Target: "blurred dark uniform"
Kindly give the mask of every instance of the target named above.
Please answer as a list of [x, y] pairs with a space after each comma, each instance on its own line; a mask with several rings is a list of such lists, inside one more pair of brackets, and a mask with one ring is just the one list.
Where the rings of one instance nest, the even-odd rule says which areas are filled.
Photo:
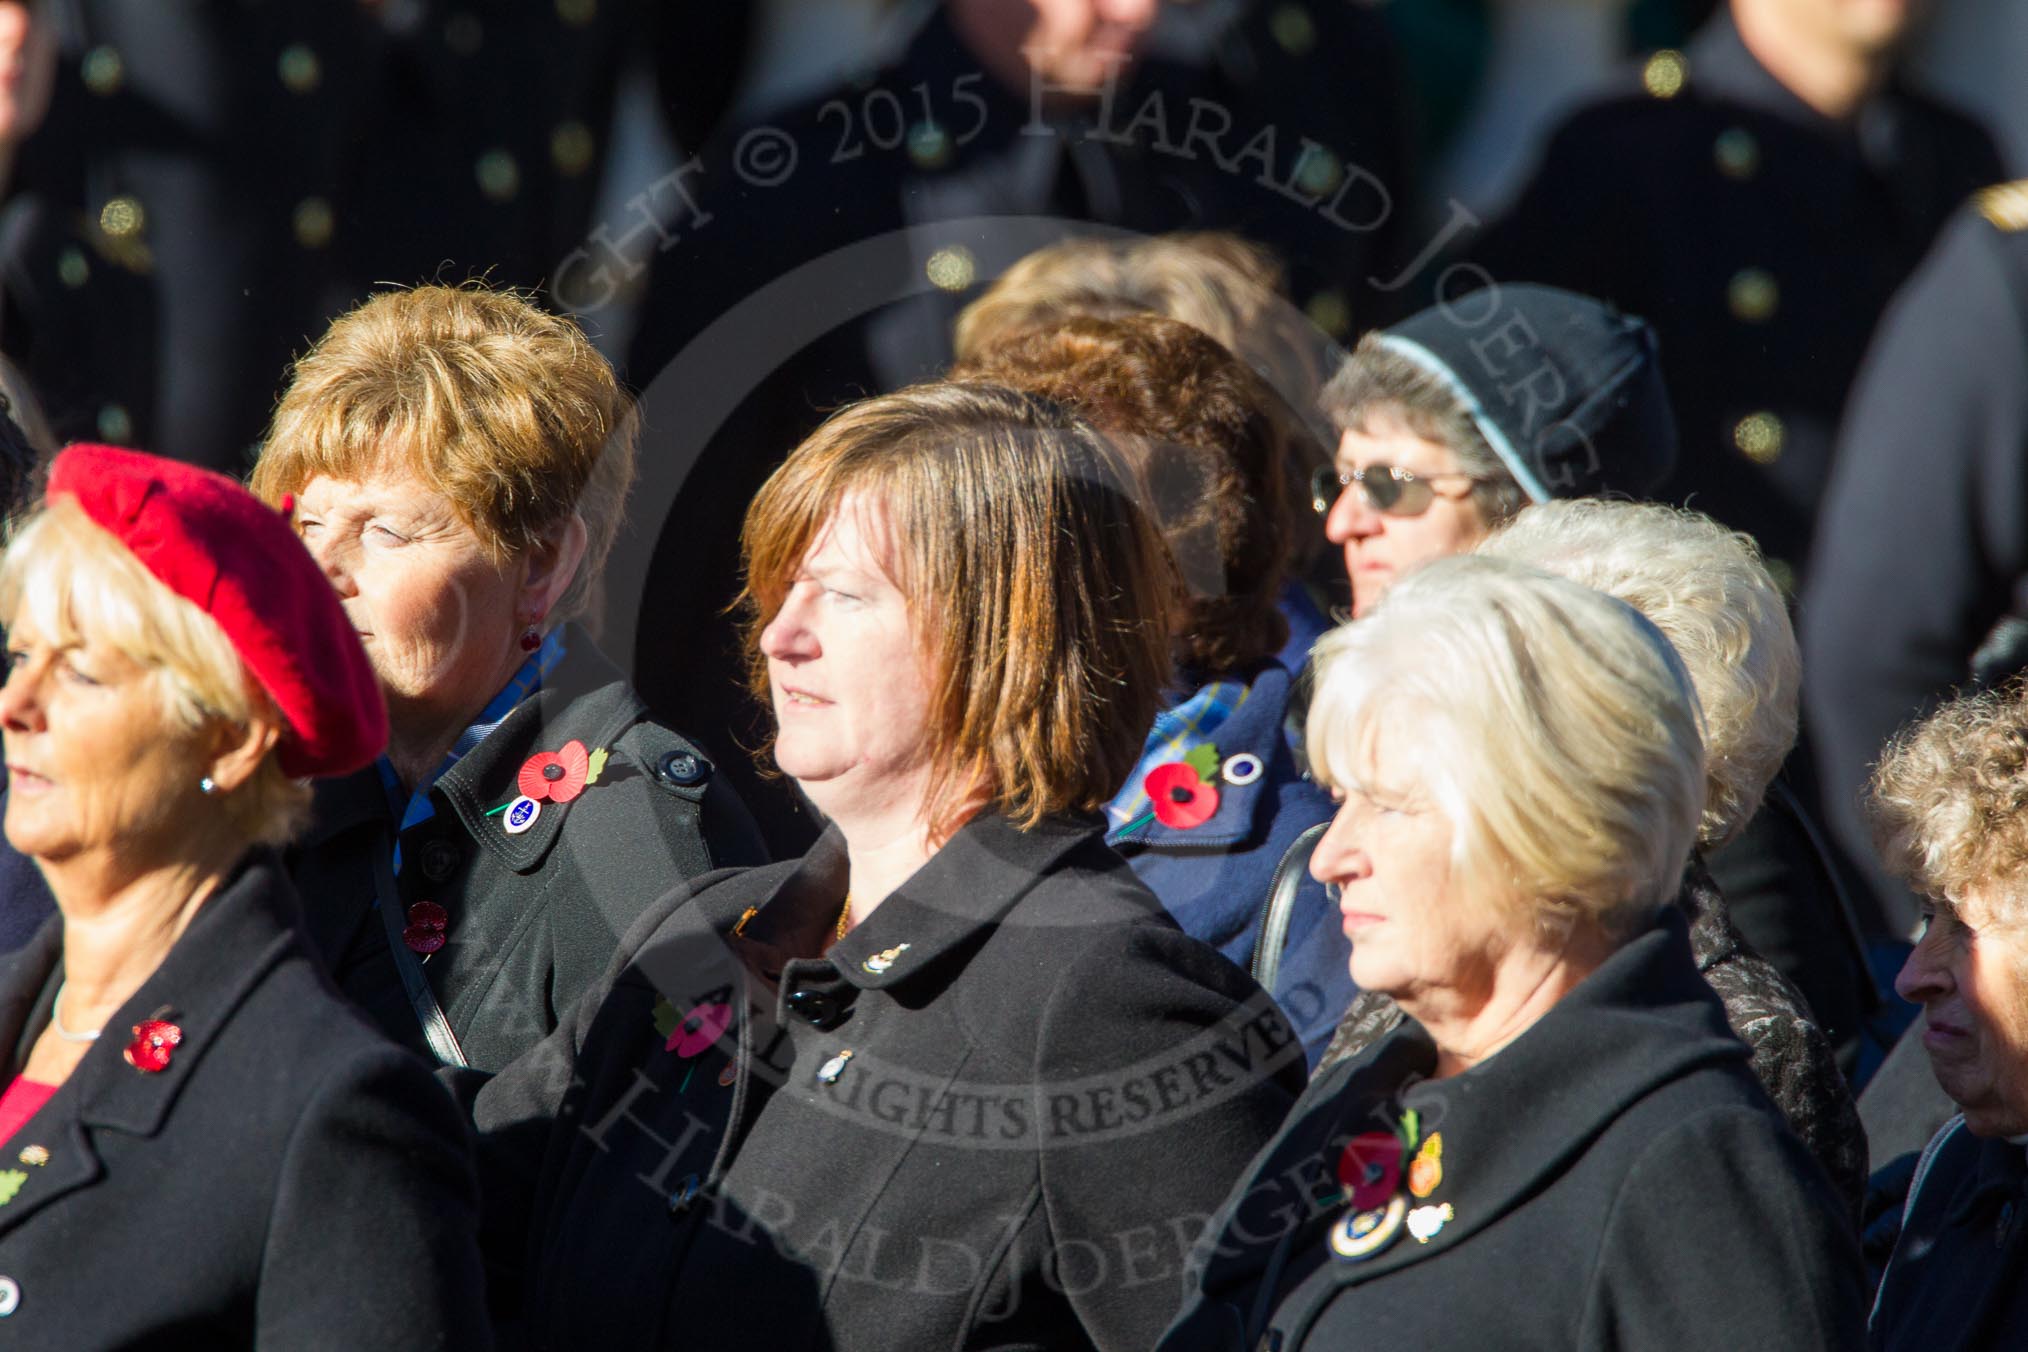
[[294, 357], [377, 284], [488, 277], [493, 283], [539, 290], [590, 229], [619, 74], [633, 51], [664, 64], [665, 109], [680, 134], [701, 137], [728, 99], [750, 21], [749, 6], [658, 6], [647, 0], [547, 0], [481, 6], [476, 0], [331, 0], [316, 4], [245, 0], [64, 0], [50, 6], [64, 31], [56, 90], [45, 126], [25, 144], [0, 229], [0, 347], [24, 367], [62, 438], [122, 442], [238, 473], [246, 468]]
[[[1378, 14], [1346, 3], [1201, 3], [1171, 6], [1110, 98], [1041, 112], [985, 74], [940, 10], [930, 15], [890, 68], [723, 138], [697, 169], [659, 195], [678, 210], [657, 260], [627, 376], [646, 393], [643, 469], [680, 480], [667, 521], [640, 519], [654, 496], [636, 492], [636, 531], [660, 535], [644, 584], [634, 671], [642, 694], [692, 727], [731, 732], [720, 756], [781, 857], [800, 853], [815, 833], [783, 783], [752, 779], [743, 754], [762, 740], [760, 712], [740, 688], [737, 643], [723, 609], [737, 592], [737, 534], [747, 504], [766, 475], [836, 404], [936, 376], [950, 360], [951, 327], [961, 307], [1017, 258], [1091, 225], [1135, 233], [1229, 228], [1276, 249], [1288, 266], [1292, 295], [1321, 327], [1341, 334], [1387, 317], [1410, 186], [1390, 46]], [[712, 322], [808, 263], [756, 313], [695, 343]]]
[[69, 0], [44, 11], [63, 31], [53, 103], [43, 128], [23, 146], [0, 234], [0, 346], [20, 364], [45, 404], [58, 437], [133, 444], [235, 472], [257, 440], [290, 353], [350, 294], [333, 253], [334, 215], [350, 156], [358, 153], [374, 44], [373, 18], [357, 4], [163, 4], [156, 0]]
[[1655, 324], [1682, 434], [1677, 470], [1656, 496], [1689, 505], [1756, 536], [1785, 586], [1806, 561], [1814, 517], [1827, 479], [1837, 419], [1877, 318], [1951, 213], [1972, 190], [2001, 176], [1992, 140], [1976, 123], [1893, 80], [1845, 125], [1826, 119], [1776, 80], [1746, 49], [1727, 10], [1716, 15], [1681, 52], [1657, 52], [1619, 94], [1578, 112], [1558, 131], [1523, 198], [1473, 251], [1499, 280], [1542, 280], [1607, 299]]
[[1875, 937], [1905, 940], [1918, 921], [1916, 898], [1877, 864], [1861, 815], [1860, 794], [1884, 743], [1897, 728], [1927, 712], [1976, 674], [1992, 679], [2020, 666], [2019, 654], [1995, 654], [1988, 671], [1975, 674], [1974, 659], [1999, 622], [2028, 608], [2028, 180], [1982, 191], [1958, 217], [1891, 309], [1856, 386], [1826, 504], [1803, 615], [1805, 693], [1829, 823], [1839, 844], [1873, 884], [1864, 911]]

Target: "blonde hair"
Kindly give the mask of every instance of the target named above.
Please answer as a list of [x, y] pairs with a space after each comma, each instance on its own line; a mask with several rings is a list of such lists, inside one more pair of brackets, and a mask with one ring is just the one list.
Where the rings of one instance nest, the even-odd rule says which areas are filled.
[[1129, 467], [1093, 428], [1047, 400], [991, 385], [938, 382], [848, 406], [819, 427], [770, 477], [748, 509], [742, 538], [744, 615], [751, 689], [765, 703], [769, 684], [758, 636], [776, 614], [816, 535], [848, 495], [862, 494], [885, 509], [895, 543], [897, 577], [929, 669], [930, 707], [925, 752], [933, 774], [925, 810], [933, 833], [946, 836], [979, 794], [1025, 829], [1058, 812], [1097, 809], [1115, 793], [1137, 760], [1171, 672], [1168, 659], [1176, 586], [1161, 538], [1141, 509]]
[[448, 499], [498, 562], [522, 553], [576, 512], [585, 522], [588, 544], [579, 570], [552, 615], [568, 619], [595, 605], [597, 582], [617, 531], [634, 471], [637, 420], [609, 365], [571, 320], [545, 312], [518, 295], [473, 282], [382, 293], [337, 320], [294, 368], [249, 483], [256, 494], [273, 503], [321, 475], [354, 481], [384, 470], [406, 471]]
[[1466, 555], [1436, 560], [1398, 582], [1370, 616], [1327, 633], [1315, 649], [1316, 691], [1306, 731], [1311, 766], [1325, 784], [1352, 785], [1381, 731], [1424, 749], [1422, 787], [1454, 824], [1453, 862], [1501, 925], [1515, 929], [1587, 923], [1613, 938], [1633, 933], [1676, 896], [1702, 806], [1704, 763], [1694, 690], [1679, 658], [1659, 631], [1633, 608], [1589, 588], [1504, 560]]
[[[2028, 685], [2018, 678], [1999, 689], [1952, 699], [1890, 739], [1870, 781], [1866, 811], [1876, 847], [1888, 868], [1920, 894], [1953, 901], [1975, 886], [2010, 894], [2028, 872]], [[2017, 902], [2012, 920], [2028, 919]]]
[[[0, 624], [11, 628], [24, 607], [44, 640], [61, 646], [81, 642], [107, 645], [155, 673], [165, 719], [193, 736], [213, 721], [243, 728], [260, 718], [286, 730], [285, 720], [214, 619], [154, 577], [118, 539], [92, 521], [76, 501], [66, 495], [24, 518], [0, 559]], [[286, 776], [271, 750], [249, 781], [219, 800], [227, 820], [249, 844], [283, 844], [292, 838], [308, 816], [312, 795], [307, 783]]]
[[1801, 668], [1798, 643], [1785, 605], [1752, 539], [1696, 512], [1659, 505], [1594, 499], [1553, 501], [1529, 507], [1478, 547], [1480, 553], [1526, 563], [1616, 597], [1640, 611], [1669, 639], [1693, 679], [1705, 722], [1708, 779], [1699, 842], [1712, 849], [1734, 838], [1752, 818], [1796, 739]]

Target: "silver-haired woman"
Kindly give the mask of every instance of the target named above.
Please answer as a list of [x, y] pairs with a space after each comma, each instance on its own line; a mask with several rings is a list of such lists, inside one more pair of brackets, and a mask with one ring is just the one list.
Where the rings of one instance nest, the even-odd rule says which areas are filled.
[[1704, 758], [1691, 682], [1666, 638], [1627, 604], [1507, 561], [1469, 557], [1437, 561], [1397, 584], [1369, 618], [1337, 630], [1319, 646], [1318, 692], [1307, 729], [1312, 763], [1344, 802], [1312, 860], [1314, 874], [1339, 887], [1355, 982], [1395, 997], [1411, 1018], [1367, 1053], [1321, 1074], [1217, 1218], [1196, 1293], [1162, 1345], [1169, 1349], [1349, 1346], [1631, 1348], [1855, 1346], [1862, 1313], [1858, 1253], [1841, 1200], [1766, 1097], [1692, 957], [1684, 919], [1671, 905], [1704, 805]]

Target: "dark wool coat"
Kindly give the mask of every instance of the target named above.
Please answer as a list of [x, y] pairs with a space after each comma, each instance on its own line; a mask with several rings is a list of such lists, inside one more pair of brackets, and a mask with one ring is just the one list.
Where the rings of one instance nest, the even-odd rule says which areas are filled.
[[[612, 974], [550, 1039], [493, 1079], [446, 1071], [474, 1099], [498, 1302], [524, 1320], [528, 1345], [556, 1349], [967, 1349], [1146, 1349], [1181, 1304], [1185, 1255], [1204, 1221], [1302, 1089], [1302, 1051], [1273, 1003], [1223, 957], [1181, 933], [1103, 839], [1098, 819], [1054, 819], [1025, 832], [989, 814], [972, 820], [826, 956], [781, 961], [782, 952], [817, 952], [844, 900], [847, 864], [842, 837], [828, 833], [803, 861], [713, 877], [669, 897], [628, 940]], [[722, 1035], [692, 1011], [726, 1001], [736, 1013]]]
[[[1868, 1175], [1867, 1139], [1854, 1102], [1829, 1042], [1798, 991], [1746, 941], [1729, 920], [1726, 901], [1695, 854], [1676, 906], [1688, 918], [1690, 942], [1698, 970], [1721, 1000], [1732, 1032], [1749, 1048], [1753, 1070], [1764, 1089], [1846, 1199], [1857, 1222]], [[1362, 991], [1352, 1003], [1326, 1055], [1326, 1065], [1357, 1055], [1397, 1027], [1406, 1017], [1390, 996]]]
[[[415, 1059], [391, 1046], [343, 1002], [302, 945], [297, 898], [275, 859], [262, 851], [202, 907], [163, 962], [111, 1021], [67, 1081], [3, 1149], [0, 1213], [0, 1345], [42, 1351], [286, 1348], [349, 1352], [488, 1348], [470, 1145], [455, 1105]], [[0, 964], [0, 1041], [12, 1080], [48, 1019], [60, 976], [61, 921], [53, 919], [27, 947]], [[123, 1058], [132, 1027], [153, 1016], [171, 1020], [183, 1033], [165, 1069], [147, 1074]]]
[[1903, 1218], [1901, 1232], [1878, 1292], [1869, 1327], [1869, 1346], [1884, 1352], [1968, 1352], [1974, 1349], [2018, 1349], [2028, 1345], [2028, 1179], [2028, 1157], [2019, 1143], [1973, 1136], [1960, 1117], [1951, 1120], [1924, 1152]]
[[[1499, 1054], [1453, 1077], [1432, 1080], [1437, 1050], [1420, 1025], [1409, 1021], [1362, 1057], [1323, 1072], [1214, 1221], [1199, 1290], [1161, 1345], [1165, 1352], [1266, 1348], [1573, 1349], [1851, 1349], [1861, 1340], [1864, 1300], [1859, 1255], [1844, 1205], [1757, 1084], [1713, 994], [1696, 973], [1682, 916], [1671, 913], [1660, 927], [1632, 940]], [[1441, 1173], [1389, 1241], [1359, 1261], [1336, 1258], [1325, 1240], [1348, 1209], [1334, 1169], [1348, 1139], [1396, 1121], [1406, 1107], [1418, 1111], [1423, 1137], [1441, 1136]]]
[[[496, 1070], [545, 1036], [608, 965], [621, 934], [670, 886], [719, 866], [760, 863], [765, 857], [749, 817], [700, 749], [651, 719], [644, 704], [586, 636], [574, 629], [551, 677], [438, 780], [431, 793], [435, 816], [401, 834], [400, 902], [434, 901], [450, 915], [446, 943], [422, 968], [471, 1065]], [[313, 824], [286, 859], [305, 901], [310, 935], [343, 989], [396, 1041], [428, 1057], [420, 1022], [402, 985], [375, 901], [373, 853], [387, 851], [396, 819], [377, 767], [320, 785]], [[544, 803], [531, 827], [515, 835], [498, 809], [518, 796], [517, 774], [528, 757], [573, 741], [611, 753], [599, 780], [568, 804]]]

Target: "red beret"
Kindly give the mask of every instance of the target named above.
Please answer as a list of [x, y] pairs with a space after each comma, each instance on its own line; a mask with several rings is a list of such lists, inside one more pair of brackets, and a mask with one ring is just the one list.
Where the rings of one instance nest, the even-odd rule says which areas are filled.
[[51, 470], [46, 497], [72, 496], [93, 521], [120, 540], [156, 578], [214, 618], [289, 725], [277, 749], [281, 768], [293, 778], [345, 774], [370, 764], [386, 745], [389, 729], [382, 695], [366, 655], [329, 582], [282, 515], [221, 474], [137, 451], [98, 445], [73, 445], [57, 456]]

